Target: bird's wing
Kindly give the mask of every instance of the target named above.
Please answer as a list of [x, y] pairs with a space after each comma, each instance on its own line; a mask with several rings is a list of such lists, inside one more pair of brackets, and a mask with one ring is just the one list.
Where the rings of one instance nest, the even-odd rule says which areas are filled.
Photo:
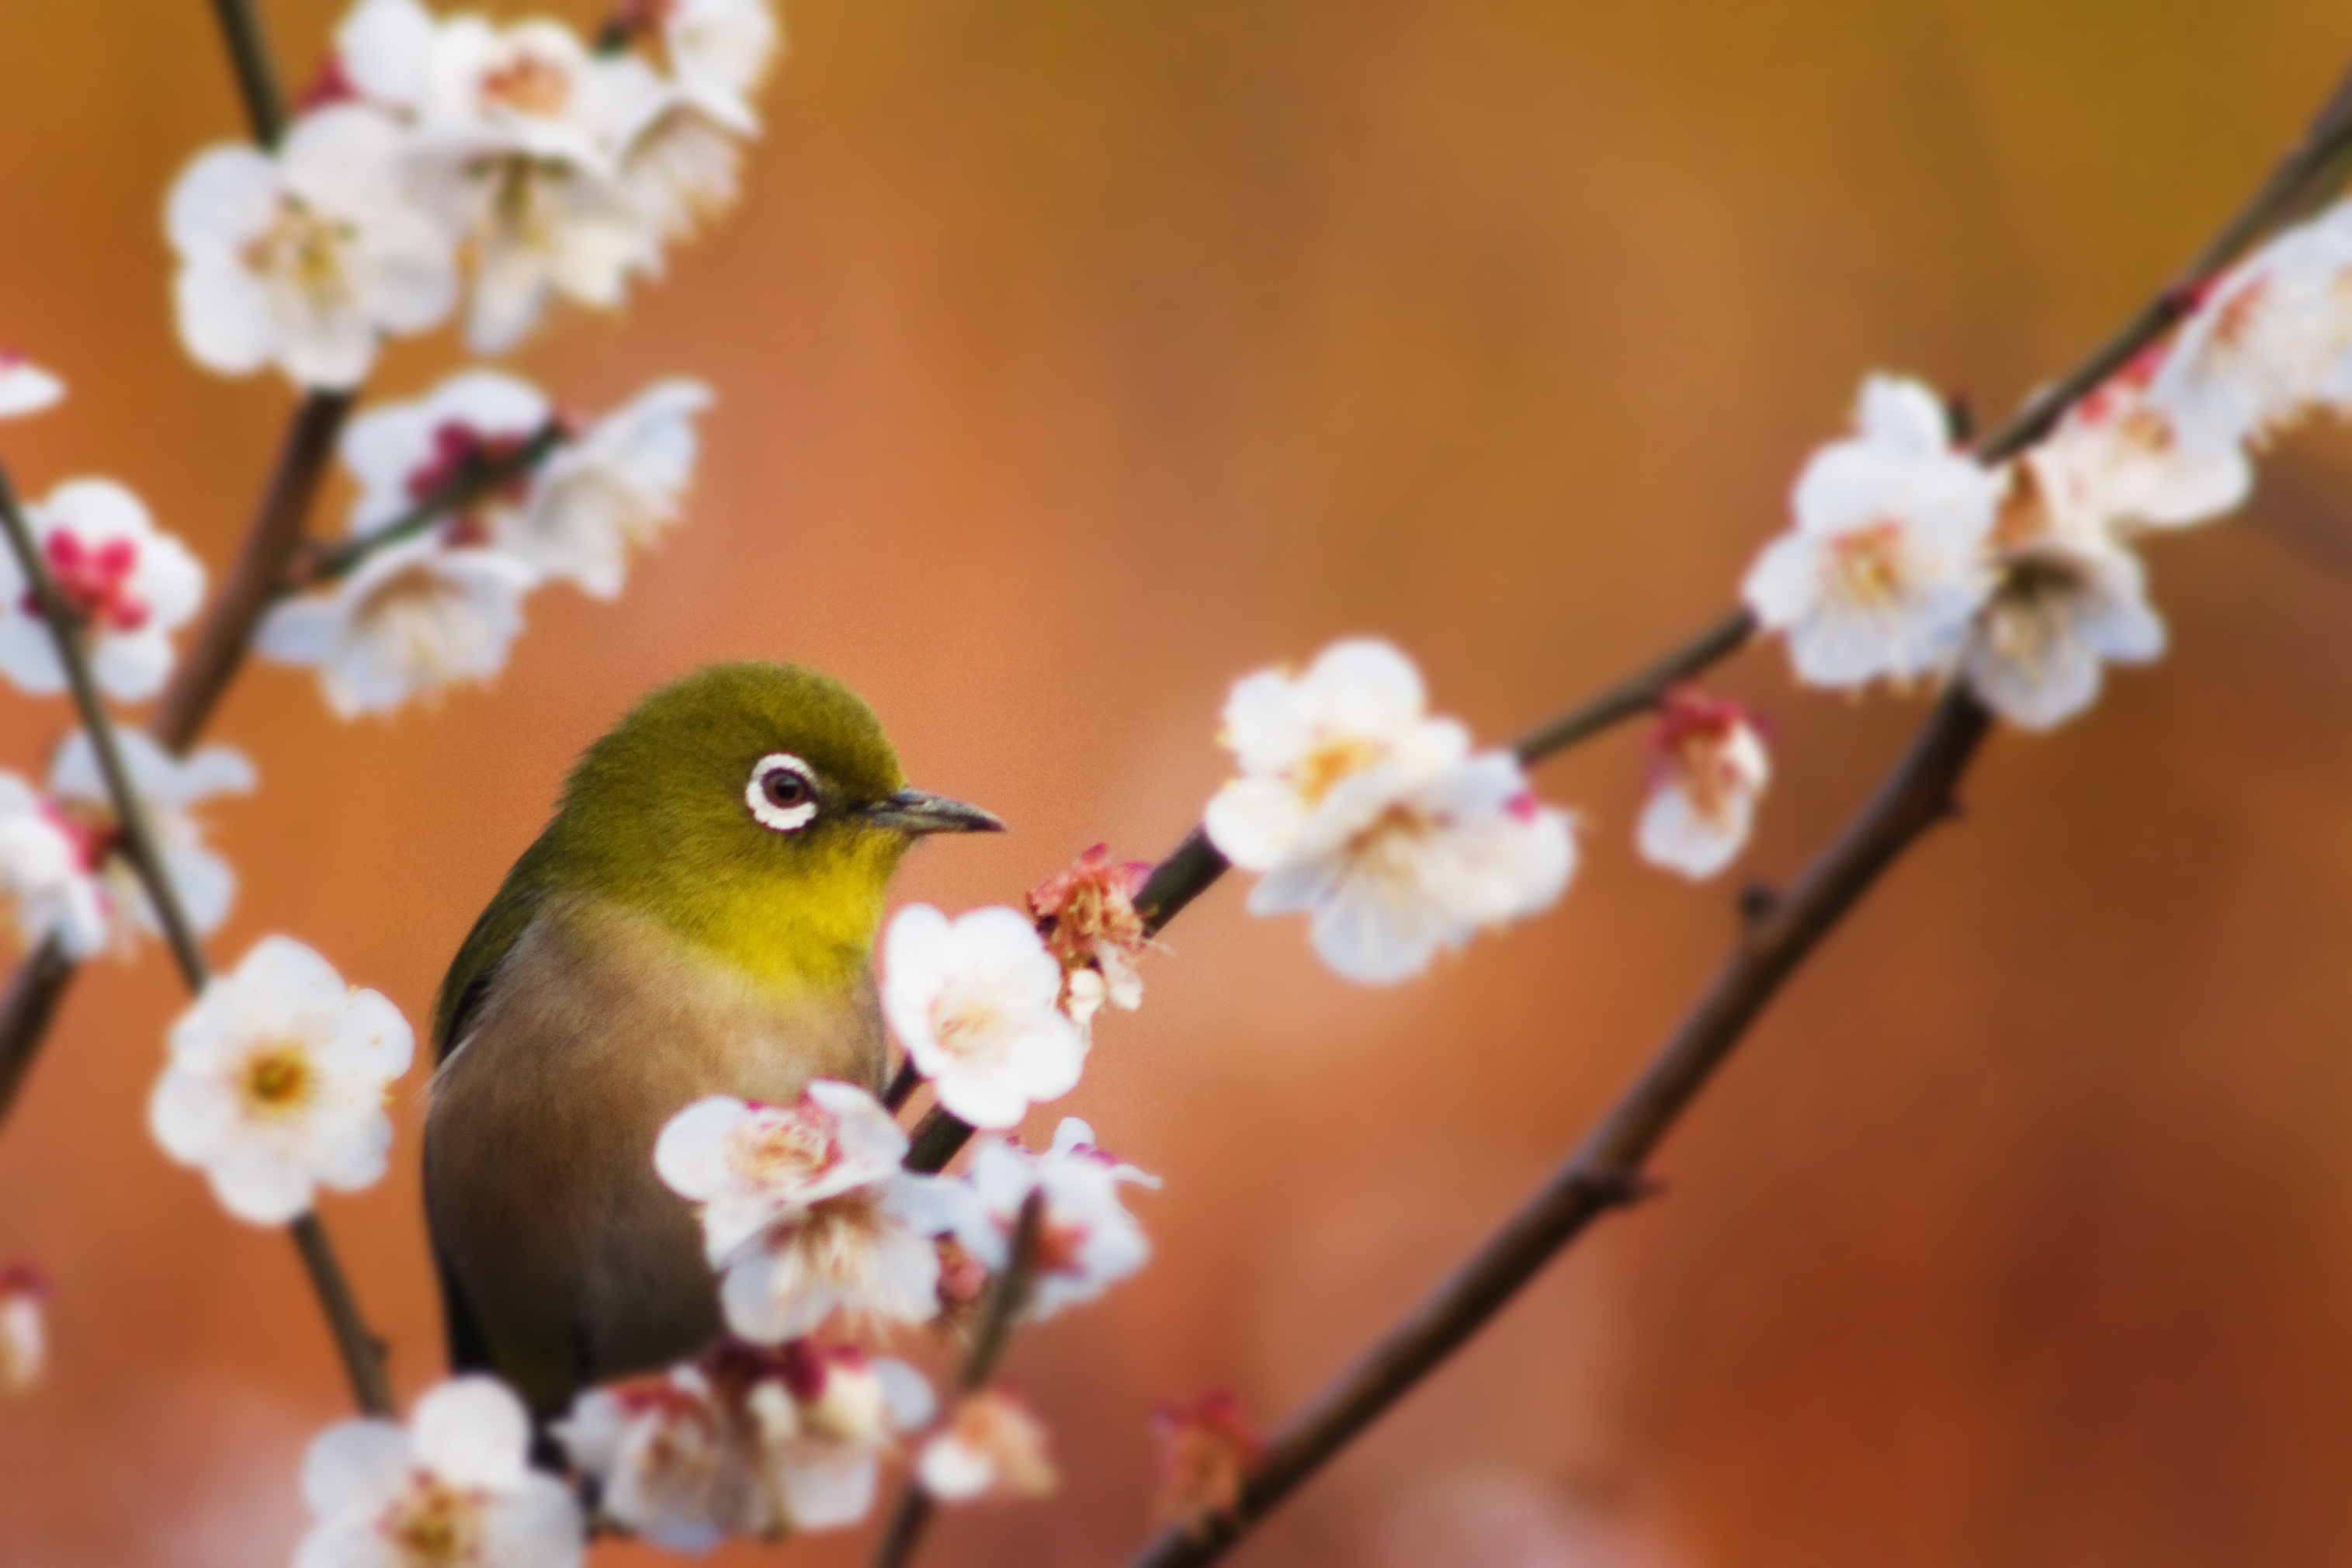
[[446, 1061], [465, 1037], [465, 1027], [483, 999], [499, 967], [532, 920], [545, 890], [539, 873], [548, 840], [544, 835], [518, 861], [467, 934], [443, 981], [436, 1000], [434, 1033], [436, 1066]]

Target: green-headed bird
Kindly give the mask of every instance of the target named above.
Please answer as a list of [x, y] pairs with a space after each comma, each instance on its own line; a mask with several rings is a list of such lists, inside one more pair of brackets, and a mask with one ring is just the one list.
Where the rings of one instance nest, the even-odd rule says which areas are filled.
[[425, 1206], [444, 1291], [453, 1369], [494, 1371], [515, 1387], [542, 1421], [562, 1413], [583, 1386], [692, 1357], [719, 1331], [716, 1289], [689, 1207], [656, 1179], [651, 1154], [663, 1121], [694, 1100], [714, 1093], [788, 1104], [817, 1076], [881, 1089], [887, 1057], [870, 957], [890, 875], [921, 835], [1003, 829], [988, 812], [908, 787], [894, 751], [867, 705], [836, 679], [791, 666], [738, 663], [709, 667], [652, 694], [579, 758], [549, 826], [518, 861], [457, 952], [436, 1005], [436, 1062], [425, 1138]]

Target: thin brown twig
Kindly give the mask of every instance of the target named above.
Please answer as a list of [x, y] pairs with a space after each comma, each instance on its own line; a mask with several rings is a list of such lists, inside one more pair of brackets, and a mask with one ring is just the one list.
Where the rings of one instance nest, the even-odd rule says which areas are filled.
[[367, 1326], [323, 1226], [314, 1210], [298, 1216], [289, 1226], [316, 1295], [327, 1320], [357, 1406], [366, 1415], [390, 1417], [395, 1411], [383, 1364], [384, 1347]]
[[282, 136], [287, 116], [268, 40], [252, 0], [214, 0], [214, 8], [226, 43], [255, 141], [264, 148], [274, 148]]
[[[1039, 1185], [1025, 1197], [1016, 1219], [1007, 1265], [992, 1291], [959, 1384], [961, 1394], [969, 1396], [988, 1387], [1028, 1298], [1034, 1273], [1045, 1202], [1045, 1190]], [[914, 1478], [909, 1477], [897, 1509], [878, 1545], [872, 1568], [901, 1568], [910, 1559], [932, 1511], [931, 1500]]]
[[1905, 759], [1866, 808], [1794, 886], [1744, 931], [1735, 952], [1675, 1033], [1564, 1165], [1459, 1270], [1270, 1438], [1264, 1458], [1244, 1479], [1236, 1513], [1164, 1533], [1134, 1560], [1135, 1568], [1169, 1568], [1210, 1563], [1475, 1333], [1596, 1216], [1642, 1195], [1644, 1162], [1786, 980], [1904, 849], [1950, 812], [1953, 789], [1987, 731], [1990, 715], [1968, 692], [1949, 691]]
[[398, 517], [364, 534], [330, 545], [315, 546], [273, 585], [273, 594], [286, 594], [345, 576], [375, 552], [415, 537], [531, 473], [570, 434], [560, 419], [551, 419], [511, 449], [490, 458], [467, 460], [442, 485]]

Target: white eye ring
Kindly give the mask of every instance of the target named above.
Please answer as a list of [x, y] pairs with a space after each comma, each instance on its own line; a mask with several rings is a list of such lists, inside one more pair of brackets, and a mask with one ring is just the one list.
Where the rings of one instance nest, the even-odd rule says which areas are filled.
[[[768, 753], [754, 765], [745, 793], [745, 801], [753, 816], [764, 826], [777, 832], [793, 832], [806, 826], [817, 814], [819, 806], [814, 772], [804, 762], [790, 753]], [[796, 777], [803, 787], [805, 798], [792, 805], [780, 805], [768, 797], [770, 781], [782, 773]]]

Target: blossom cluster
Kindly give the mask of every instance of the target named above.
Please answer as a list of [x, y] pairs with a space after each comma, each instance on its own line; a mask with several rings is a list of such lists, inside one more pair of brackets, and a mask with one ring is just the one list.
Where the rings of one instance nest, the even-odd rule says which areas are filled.
[[536, 19], [504, 26], [468, 13], [438, 18], [417, 0], [361, 0], [336, 32], [334, 52], [278, 148], [226, 145], [205, 152], [181, 175], [167, 204], [166, 228], [179, 264], [174, 290], [181, 338], [206, 367], [236, 375], [273, 364], [305, 387], [349, 390], [369, 374], [383, 338], [435, 328], [464, 300], [467, 342], [477, 353], [501, 353], [524, 338], [555, 300], [605, 310], [622, 305], [633, 280], [659, 274], [666, 247], [734, 201], [741, 142], [759, 129], [751, 100], [779, 49], [780, 33], [766, 0], [683, 0], [641, 10], [646, 20], [627, 31], [658, 48], [593, 48], [562, 24]]

